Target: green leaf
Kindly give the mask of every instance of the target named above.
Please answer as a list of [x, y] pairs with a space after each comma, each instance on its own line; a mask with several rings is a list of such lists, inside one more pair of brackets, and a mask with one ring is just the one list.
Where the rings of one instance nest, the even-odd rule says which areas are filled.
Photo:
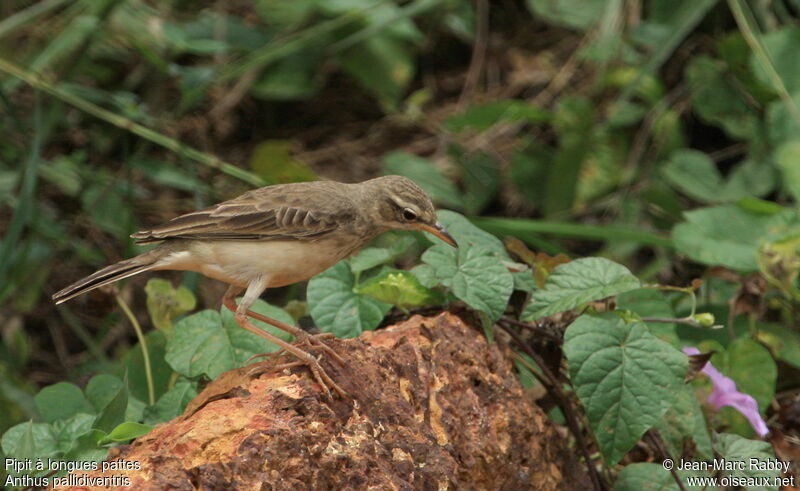
[[549, 0], [526, 0], [527, 7], [534, 15], [541, 18], [547, 22], [556, 25], [581, 30], [585, 30], [598, 21], [607, 5], [606, 0], [561, 0], [557, 1]]
[[103, 444], [113, 442], [123, 442], [143, 436], [150, 432], [154, 428], [151, 426], [134, 422], [123, 422], [115, 427], [112, 431], [98, 443]]
[[734, 202], [749, 196], [761, 196], [771, 191], [775, 183], [773, 169], [768, 165], [762, 165], [752, 160], [747, 160], [736, 166], [732, 172], [729, 179], [725, 181], [713, 161], [704, 153], [689, 149], [681, 149], [672, 153], [669, 160], [661, 169], [662, 173], [668, 182], [685, 194], [699, 201], [709, 203], [717, 203]]
[[775, 162], [780, 170], [782, 175], [781, 181], [784, 188], [794, 197], [795, 201], [800, 201], [800, 140], [794, 139], [782, 143], [775, 151]]
[[285, 2], [281, 0], [261, 0], [253, 3], [253, 6], [257, 11], [262, 19], [270, 25], [291, 26], [300, 24], [307, 20], [315, 12], [315, 4], [312, 2]]
[[[777, 28], [763, 36], [763, 45], [768, 54], [769, 58], [787, 90], [791, 93], [800, 91], [800, 68], [797, 63], [797, 50], [800, 45], [800, 28], [793, 26]], [[753, 53], [750, 58], [750, 66], [753, 73], [765, 86], [774, 88], [775, 84], [762, 65], [757, 55]]]
[[60, 382], [43, 388], [34, 398], [38, 410], [45, 422], [51, 423], [58, 420], [65, 420], [79, 413], [95, 414], [96, 410], [84, 396], [80, 388], [73, 384], [65, 382]]
[[320, 69], [324, 60], [313, 48], [305, 50], [292, 56], [288, 56], [273, 63], [250, 88], [252, 95], [258, 98], [268, 100], [295, 100], [308, 98], [316, 94], [324, 82], [324, 76]]
[[443, 303], [444, 298], [441, 294], [425, 287], [420, 282], [412, 273], [403, 271], [387, 271], [364, 282], [355, 289], [356, 293], [367, 295], [376, 299], [405, 309]]
[[736, 382], [737, 389], [754, 397], [763, 413], [770, 404], [775, 393], [775, 388], [777, 377], [777, 367], [769, 351], [758, 342], [745, 338], [739, 338], [732, 342], [724, 352], [713, 355], [712, 362], [717, 368]]
[[455, 296], [477, 310], [486, 313], [490, 322], [494, 322], [503, 314], [514, 287], [513, 277], [499, 257], [489, 255], [489, 251], [476, 247], [461, 247], [457, 250], [444, 244], [439, 244], [428, 249], [422, 256], [422, 260], [433, 268], [433, 273], [440, 283], [450, 288]]
[[[797, 139], [797, 136], [800, 131], [800, 123], [795, 116], [794, 112], [788, 103], [781, 99], [778, 99], [768, 104], [766, 112], [766, 121], [767, 133], [769, 141], [775, 148], [785, 142]], [[791, 94], [791, 97], [795, 105], [800, 105], [800, 90]]]
[[128, 399], [129, 395], [126, 381], [123, 380], [117, 392], [96, 418], [93, 423], [92, 427], [107, 433], [119, 424], [124, 421], [126, 411], [128, 407]]
[[[502, 242], [495, 236], [477, 227], [461, 214], [447, 210], [440, 210], [437, 214], [440, 222], [456, 240], [460, 248], [469, 248], [476, 247], [490, 251], [492, 253], [505, 259], [510, 259]], [[440, 240], [426, 233], [426, 236], [435, 244], [441, 244]]]
[[[714, 436], [714, 449], [722, 458], [730, 462], [740, 462], [749, 463], [741, 470], [723, 471], [724, 475], [742, 477], [767, 477], [771, 483], [774, 478], [780, 475], [780, 470], [760, 470], [751, 468], [749, 464], [753, 459], [761, 463], [774, 462], [775, 456], [770, 443], [761, 441], [749, 440], [734, 434], [721, 433]], [[757, 489], [761, 490], [770, 489], [778, 490], [777, 486], [751, 486], [744, 489]]]
[[690, 438], [696, 451], [696, 456], [701, 458], [710, 459], [714, 458], [710, 437], [702, 409], [696, 396], [690, 386], [684, 385], [675, 394], [676, 402], [655, 425], [670, 454], [676, 456], [682, 455]]
[[177, 417], [181, 414], [190, 401], [198, 394], [196, 384], [184, 378], [180, 378], [173, 388], [160, 397], [156, 404], [147, 408], [144, 413], [144, 422], [147, 424], [155, 424], [167, 421]]
[[587, 98], [579, 95], [560, 99], [554, 118], [553, 125], [559, 139], [559, 147], [548, 170], [546, 193], [544, 201], [544, 214], [549, 217], [553, 215], [570, 211], [574, 205], [583, 165], [592, 148], [587, 143], [592, 137], [595, 108], [592, 102]]
[[672, 234], [677, 250], [696, 261], [710, 265], [720, 265], [743, 271], [754, 271], [758, 269], [756, 252], [760, 244], [772, 238], [796, 232], [798, 228], [798, 211], [790, 209], [784, 209], [779, 213], [766, 214], [749, 211], [733, 205], [698, 209], [683, 213], [686, 221], [675, 226]]
[[385, 248], [368, 247], [363, 249], [355, 256], [350, 259], [350, 265], [352, 273], [359, 273], [388, 262], [393, 258], [392, 250]]
[[540, 123], [548, 121], [551, 117], [550, 112], [528, 102], [519, 100], [501, 100], [483, 104], [470, 106], [462, 113], [447, 118], [444, 123], [445, 127], [452, 132], [459, 133], [467, 129], [473, 129], [477, 131], [484, 131], [501, 122], [512, 123]]
[[471, 215], [479, 214], [495, 197], [500, 190], [502, 183], [502, 178], [499, 167], [493, 158], [483, 153], [475, 153], [457, 159], [463, 171], [463, 180], [466, 190], [463, 197], [464, 207], [467, 213]]
[[145, 290], [147, 297], [147, 306], [148, 312], [153, 323], [158, 329], [167, 332], [172, 328], [172, 319], [180, 316], [194, 309], [196, 305], [196, 300], [194, 295], [189, 289], [182, 285], [176, 290], [168, 280], [156, 278], [152, 278], [148, 280]]
[[623, 467], [617, 478], [614, 487], [614, 491], [681, 491], [671, 473], [660, 464], [648, 463], [633, 463]]
[[524, 148], [513, 154], [510, 160], [509, 174], [511, 183], [518, 194], [531, 206], [539, 206], [545, 193], [545, 176], [549, 165], [553, 158], [554, 150], [549, 146], [537, 141], [526, 141]]
[[[160, 397], [166, 390], [173, 373], [172, 369], [165, 359], [167, 338], [164, 332], [157, 330], [146, 333], [145, 337], [148, 349], [154, 388], [156, 398]], [[125, 365], [128, 375], [130, 392], [133, 397], [145, 401], [149, 399], [143, 354], [141, 345], [137, 343], [126, 355]]]
[[422, 188], [431, 198], [435, 202], [447, 207], [456, 208], [462, 208], [464, 204], [459, 192], [454, 183], [446, 177], [433, 161], [402, 151], [388, 153], [383, 159], [383, 168], [385, 173], [400, 175], [410, 178]]
[[102, 440], [105, 436], [105, 432], [99, 430], [93, 429], [79, 436], [75, 439], [71, 448], [67, 453], [65, 453], [61, 460], [66, 462], [73, 461], [101, 461], [105, 459], [108, 453], [108, 449], [104, 448], [98, 447], [98, 442]]
[[434, 287], [439, 284], [440, 284], [439, 280], [436, 276], [435, 271], [433, 267], [427, 264], [421, 264], [412, 268], [410, 272], [414, 275], [423, 286], [430, 288]]
[[[205, 375], [213, 380], [225, 371], [240, 367], [253, 355], [274, 352], [279, 348], [265, 339], [244, 329], [236, 323], [233, 313], [224, 307], [222, 311], [205, 310], [185, 318], [176, 324], [167, 341], [165, 359], [175, 371], [189, 378]], [[291, 325], [294, 320], [285, 311], [259, 300], [252, 305], [251, 310]], [[283, 331], [255, 320], [250, 320], [254, 325], [284, 340], [288, 340], [292, 337]]]
[[342, 261], [315, 277], [308, 283], [307, 296], [312, 317], [318, 328], [326, 332], [332, 332], [338, 337], [354, 337], [366, 330], [371, 330], [378, 326], [384, 316], [390, 309], [392, 305], [377, 300], [369, 296], [356, 293], [355, 288], [355, 277], [347, 262]]
[[408, 84], [412, 79], [415, 69], [414, 58], [406, 42], [402, 41], [391, 35], [375, 35], [364, 41], [340, 53], [337, 58], [342, 69], [373, 94], [386, 110], [395, 110]]
[[3, 452], [8, 456], [19, 459], [28, 458], [44, 458], [56, 455], [58, 450], [57, 445], [56, 436], [50, 424], [42, 423], [25, 422], [9, 428], [4, 434], [1, 441]]
[[68, 419], [60, 421], [52, 425], [57, 441], [57, 446], [59, 451], [65, 453], [71, 450], [79, 436], [91, 430], [95, 417], [91, 414], [79, 413]]
[[572, 309], [591, 301], [600, 300], [604, 298], [639, 288], [641, 285], [639, 281], [626, 267], [603, 258], [590, 258], [575, 260], [557, 267], [549, 276], [544, 288], [536, 293], [534, 301], [526, 307], [523, 313], [523, 320], [533, 320]]
[[[617, 308], [621, 310], [631, 310], [641, 317], [675, 318], [676, 316], [674, 309], [664, 293], [660, 291], [649, 289], [639, 289], [619, 294], [617, 298]], [[671, 344], [677, 348], [683, 347], [686, 343], [681, 343], [676, 332], [676, 323], [649, 323], [648, 326], [650, 332], [660, 339]]]
[[755, 336], [757, 340], [767, 346], [776, 358], [790, 364], [796, 368], [800, 368], [800, 335], [794, 330], [788, 327], [778, 324], [758, 324]]
[[593, 128], [588, 139], [584, 144], [587, 148], [584, 160], [582, 164], [575, 192], [575, 204], [580, 207], [588, 204], [592, 201], [605, 195], [614, 190], [624, 178], [626, 173], [624, 165], [628, 152], [628, 146], [626, 140], [606, 126], [598, 126]]
[[703, 55], [692, 57], [686, 69], [686, 77], [689, 83], [692, 106], [701, 119], [724, 129], [727, 134], [736, 139], [747, 140], [760, 133], [760, 118], [755, 108], [744, 98], [749, 96], [740, 86], [738, 82], [727, 69], [725, 63]]
[[668, 161], [661, 169], [664, 176], [672, 185], [691, 197], [704, 202], [713, 201], [721, 185], [721, 175], [710, 158], [703, 153], [692, 149], [680, 149], [673, 153]]
[[123, 384], [122, 380], [112, 375], [106, 374], [100, 374], [93, 377], [88, 383], [85, 390], [86, 398], [91, 402], [95, 409], [95, 412], [99, 414], [111, 401], [118, 393]]
[[352, 272], [357, 274], [382, 264], [392, 261], [401, 255], [407, 252], [412, 243], [414, 243], [414, 238], [406, 236], [395, 240], [388, 248], [380, 247], [370, 247], [362, 249], [358, 254], [350, 258], [350, 267]]
[[649, 428], [653, 426], [676, 401], [676, 394], [683, 385], [683, 378], [688, 367], [687, 357], [668, 344], [652, 336], [642, 322], [627, 323], [616, 314], [583, 315], [569, 326], [565, 334], [564, 351], [569, 363], [571, 378], [577, 394], [585, 408], [589, 421], [608, 466], [616, 464]]
[[512, 276], [514, 280], [514, 290], [524, 291], [525, 292], [532, 293], [538, 289], [532, 271], [528, 270], [524, 271], [513, 272]]
[[256, 146], [250, 159], [250, 168], [267, 182], [274, 184], [300, 182], [317, 180], [318, 176], [310, 169], [306, 163], [296, 159], [292, 155], [293, 142], [285, 140], [266, 140]]

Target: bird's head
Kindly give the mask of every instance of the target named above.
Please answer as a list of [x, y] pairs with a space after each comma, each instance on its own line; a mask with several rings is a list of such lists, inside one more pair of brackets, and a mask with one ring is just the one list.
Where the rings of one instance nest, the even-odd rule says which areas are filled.
[[380, 226], [391, 229], [413, 230], [429, 232], [455, 248], [459, 246], [437, 219], [434, 206], [429, 196], [417, 185], [410, 179], [400, 176], [385, 176], [362, 183], [371, 190], [364, 195], [369, 197], [371, 202], [366, 205], [375, 212], [375, 219]]

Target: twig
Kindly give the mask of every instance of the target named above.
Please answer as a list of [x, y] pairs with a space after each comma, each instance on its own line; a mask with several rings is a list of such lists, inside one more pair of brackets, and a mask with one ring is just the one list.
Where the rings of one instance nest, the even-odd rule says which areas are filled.
[[[668, 451], [667, 451], [659, 434], [656, 429], [651, 429], [645, 434], [660, 455], [663, 460], [669, 459], [674, 462]], [[687, 491], [674, 465], [669, 470], [673, 477], [677, 485], [682, 491]]]
[[479, 81], [484, 66], [488, 42], [489, 24], [489, 9], [488, 0], [476, 0], [476, 35], [469, 67], [465, 80], [457, 105], [459, 108], [463, 108], [469, 101]]
[[526, 329], [532, 331], [560, 344], [563, 344], [563, 339], [546, 330], [542, 328], [536, 323], [527, 323], [508, 317], [504, 316], [500, 318], [500, 322], [505, 323]]
[[643, 317], [642, 321], [646, 322], [655, 323], [674, 323], [686, 325], [693, 327], [703, 327], [695, 320], [691, 318], [673, 318], [651, 317]]
[[563, 412], [571, 431], [575, 437], [586, 462], [590, 477], [595, 489], [599, 491], [604, 491], [608, 489], [597, 470], [592, 464], [592, 458], [586, 441], [581, 431], [577, 416], [567, 396], [561, 388], [559, 380], [544, 362], [545, 361], [525, 343], [514, 330], [499, 324], [502, 329], [507, 332], [522, 350], [535, 361], [542, 371], [542, 376], [534, 372], [532, 373], [552, 395]]

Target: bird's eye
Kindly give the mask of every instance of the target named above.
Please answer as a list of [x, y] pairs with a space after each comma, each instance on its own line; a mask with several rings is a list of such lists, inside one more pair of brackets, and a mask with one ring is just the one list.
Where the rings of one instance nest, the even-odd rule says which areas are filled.
[[404, 220], [409, 221], [413, 221], [417, 219], [417, 214], [412, 209], [408, 208], [404, 208], [402, 214]]

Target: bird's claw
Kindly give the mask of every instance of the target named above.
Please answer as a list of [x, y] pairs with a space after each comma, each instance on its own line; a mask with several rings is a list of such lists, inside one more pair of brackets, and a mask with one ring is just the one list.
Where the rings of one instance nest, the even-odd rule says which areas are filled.
[[321, 333], [319, 334], [309, 334], [299, 335], [295, 341], [299, 344], [305, 345], [311, 348], [319, 348], [337, 361], [340, 365], [344, 366], [346, 363], [344, 359], [332, 348], [325, 343], [322, 339], [330, 339], [336, 337], [331, 333]]
[[[300, 366], [304, 366], [308, 367], [317, 383], [321, 386], [329, 400], [333, 400], [331, 389], [335, 390], [343, 399], [350, 399], [349, 395], [331, 378], [320, 364], [318, 359], [309, 354], [308, 358], [304, 357], [300, 360], [278, 364], [266, 364], [260, 363], [254, 366], [248, 373], [249, 377], [254, 378], [269, 372], [275, 372]], [[255, 355], [250, 359], [263, 356], [272, 358], [279, 353], [268, 353], [260, 355]]]

